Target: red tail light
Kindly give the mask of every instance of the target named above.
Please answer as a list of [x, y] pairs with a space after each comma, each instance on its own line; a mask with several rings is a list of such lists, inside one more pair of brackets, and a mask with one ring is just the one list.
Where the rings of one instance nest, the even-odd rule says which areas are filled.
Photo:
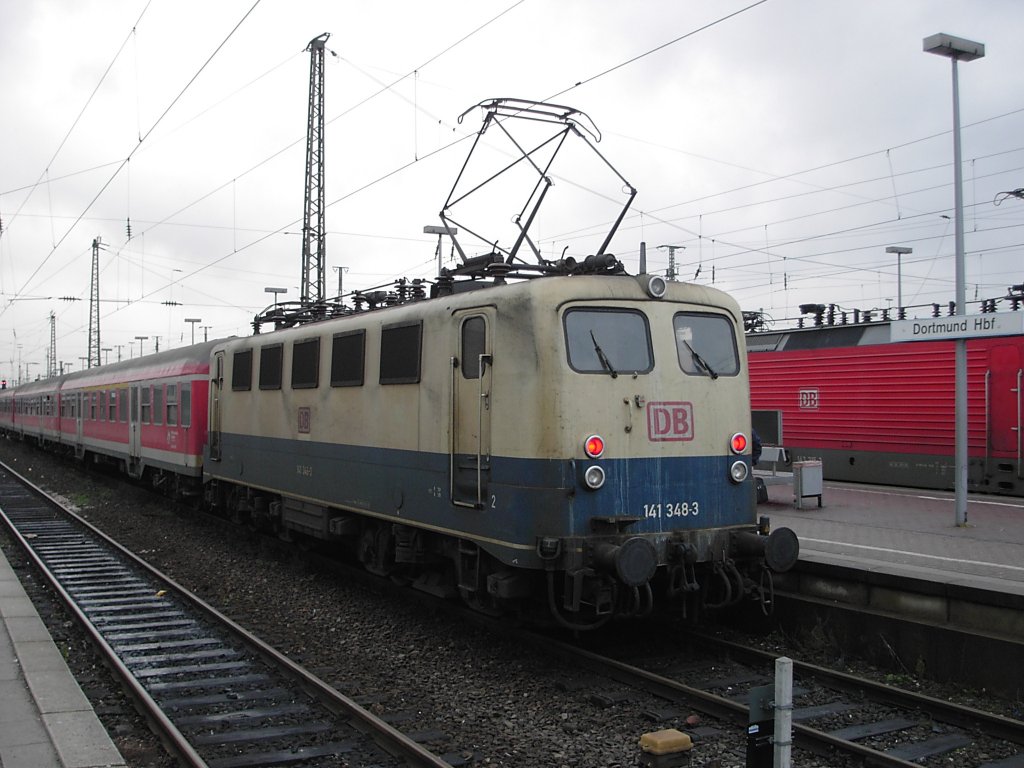
[[605, 444], [603, 438], [598, 435], [591, 435], [585, 440], [584, 449], [587, 456], [591, 458], [599, 458], [603, 453], [605, 449]]
[[742, 433], [736, 433], [731, 437], [730, 444], [730, 448], [734, 454], [741, 454], [747, 448], [748, 442], [747, 437]]

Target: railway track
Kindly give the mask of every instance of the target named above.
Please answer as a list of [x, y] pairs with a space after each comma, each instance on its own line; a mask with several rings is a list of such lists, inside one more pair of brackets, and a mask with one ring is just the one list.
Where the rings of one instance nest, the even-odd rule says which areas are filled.
[[[793, 745], [824, 757], [848, 757], [853, 764], [899, 768], [954, 764], [966, 768], [1024, 768], [1024, 722], [799, 661], [794, 661]], [[602, 678], [607, 678], [629, 688], [641, 689], [670, 704], [666, 709], [654, 712], [651, 719], [678, 719], [679, 711], [670, 706], [675, 702], [744, 728], [748, 723], [750, 689], [772, 684], [774, 663], [778, 655], [708, 636], [698, 635], [679, 640], [686, 652], [657, 653], [639, 660], [616, 658], [601, 650], [589, 650], [576, 643], [567, 643], [540, 636], [534, 642]], [[601, 694], [614, 700], [616, 692], [605, 689]]]
[[7, 466], [0, 463], [0, 519], [91, 638], [110, 667], [118, 675], [169, 750], [188, 766], [219, 768], [283, 765], [449, 766], [445, 761], [270, 647], [85, 522]]

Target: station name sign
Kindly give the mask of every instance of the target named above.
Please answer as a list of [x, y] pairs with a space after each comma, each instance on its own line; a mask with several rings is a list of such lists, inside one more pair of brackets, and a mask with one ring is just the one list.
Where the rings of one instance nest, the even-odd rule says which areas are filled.
[[893, 321], [890, 326], [890, 338], [892, 342], [903, 341], [922, 341], [1015, 335], [1024, 333], [1024, 311], [1011, 313], [968, 315], [897, 321]]

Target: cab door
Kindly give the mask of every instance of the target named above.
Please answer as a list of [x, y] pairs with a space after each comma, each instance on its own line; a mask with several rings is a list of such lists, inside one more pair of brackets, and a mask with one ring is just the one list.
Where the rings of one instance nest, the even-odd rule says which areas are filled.
[[491, 427], [492, 341], [493, 311], [486, 309], [474, 309], [455, 314], [456, 327], [455, 354], [451, 357], [450, 482], [450, 498], [455, 505], [483, 509], [486, 505], [490, 475]]

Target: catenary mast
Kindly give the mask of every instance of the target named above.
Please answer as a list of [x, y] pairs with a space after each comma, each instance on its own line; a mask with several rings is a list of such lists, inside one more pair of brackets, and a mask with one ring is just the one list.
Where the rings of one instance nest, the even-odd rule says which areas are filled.
[[325, 268], [326, 258], [324, 146], [324, 61], [325, 45], [331, 33], [325, 33], [310, 41], [306, 49], [311, 55], [306, 156], [306, 174], [303, 229], [301, 294], [300, 301], [303, 306], [315, 306], [323, 303], [325, 294]]

